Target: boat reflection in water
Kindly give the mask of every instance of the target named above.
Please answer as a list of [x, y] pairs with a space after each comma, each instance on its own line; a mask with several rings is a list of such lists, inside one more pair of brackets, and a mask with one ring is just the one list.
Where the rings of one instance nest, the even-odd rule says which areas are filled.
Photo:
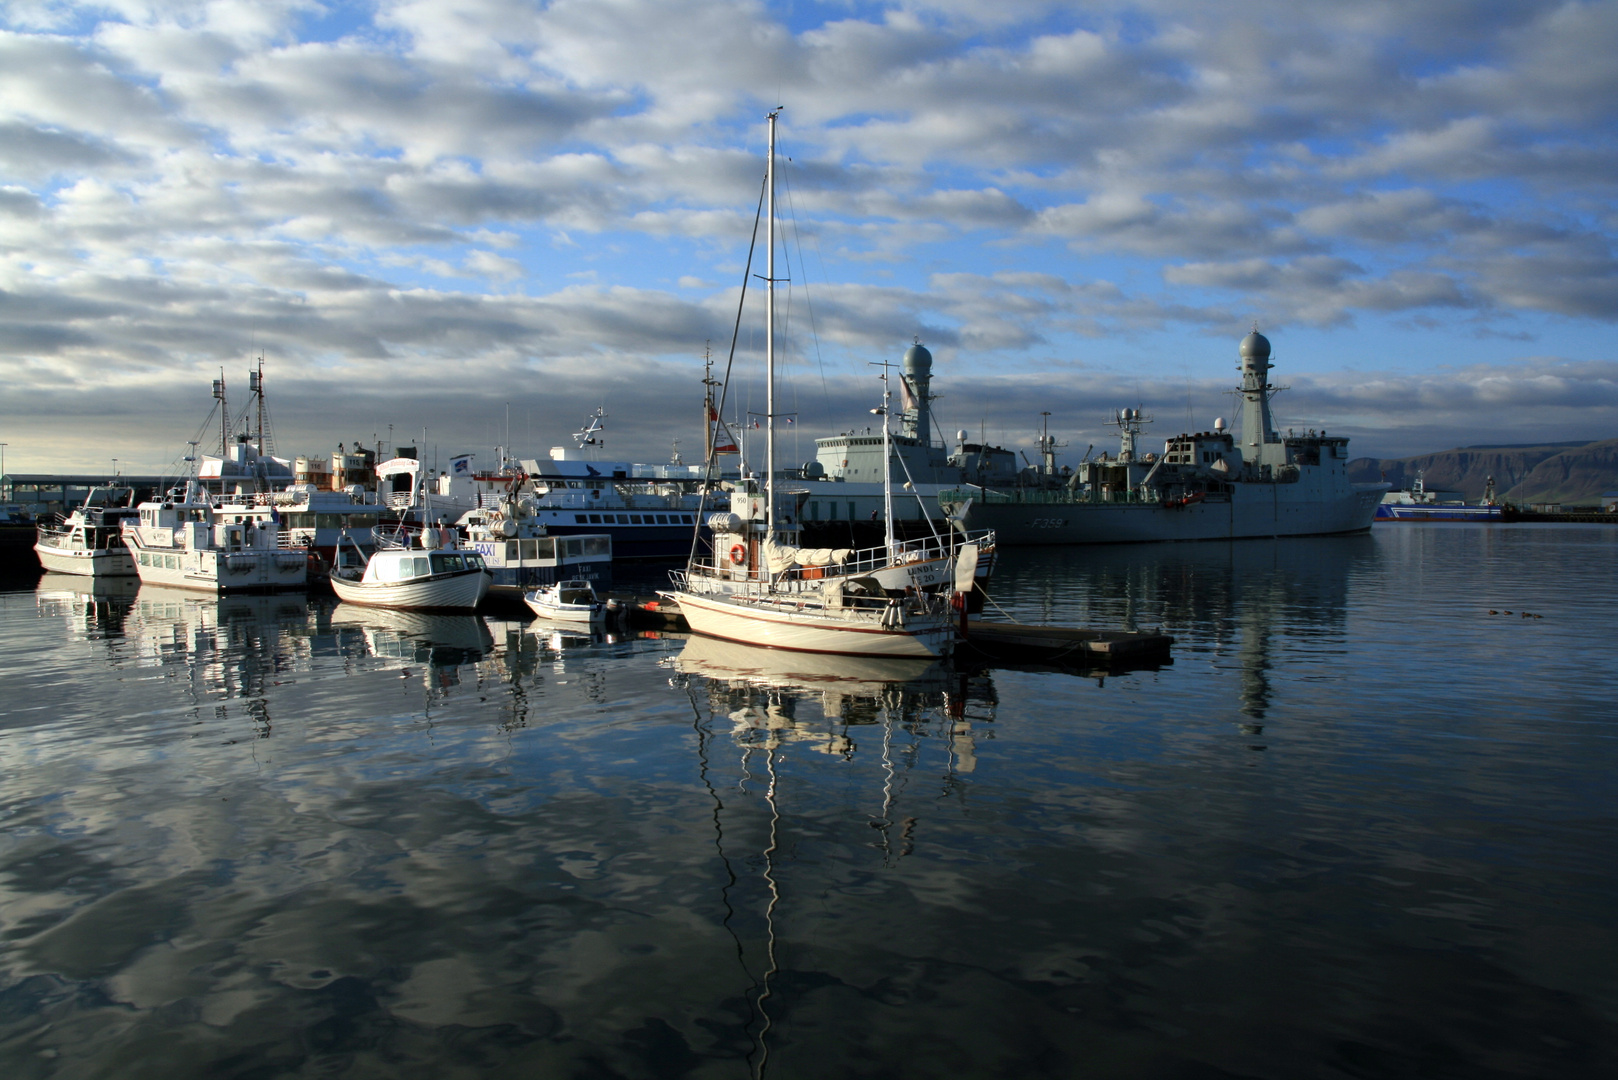
[[46, 571], [37, 582], [36, 593], [40, 600], [106, 602], [123, 601], [124, 608], [133, 599], [140, 585], [138, 577], [125, 575], [115, 576], [93, 576]]
[[[822, 655], [761, 648], [693, 635], [679, 654], [665, 661], [677, 674], [670, 682], [688, 693], [694, 715], [698, 775], [712, 802], [713, 841], [727, 872], [720, 896], [725, 930], [734, 941], [746, 1005], [751, 1075], [767, 1074], [774, 1026], [786, 1007], [773, 999], [781, 967], [776, 924], [797, 894], [796, 879], [810, 851], [825, 843], [855, 865], [864, 861], [851, 854], [863, 847], [885, 869], [910, 856], [924, 825], [938, 826], [968, 798], [966, 775], [975, 770], [979, 734], [995, 720], [993, 687], [987, 678], [956, 673], [939, 660]], [[827, 816], [825, 798], [839, 790], [854, 813]]]
[[379, 608], [339, 603], [329, 618], [333, 630], [358, 630], [368, 654], [374, 657], [428, 665], [443, 678], [453, 679], [454, 668], [484, 660], [494, 649], [494, 638], [482, 617], [467, 613]]
[[35, 592], [38, 611], [42, 617], [66, 617], [70, 624], [74, 640], [113, 640], [123, 636], [125, 620], [140, 584], [137, 576], [95, 576], [47, 572], [39, 580]]
[[626, 635], [620, 631], [600, 624], [572, 623], [538, 618], [526, 623], [525, 632], [537, 638], [541, 647], [557, 652], [580, 649], [602, 644], [614, 644], [625, 639]]

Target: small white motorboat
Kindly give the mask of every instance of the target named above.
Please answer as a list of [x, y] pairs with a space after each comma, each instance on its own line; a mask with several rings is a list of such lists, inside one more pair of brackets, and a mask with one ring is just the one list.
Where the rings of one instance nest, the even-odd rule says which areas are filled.
[[[341, 601], [367, 606], [404, 609], [474, 609], [483, 600], [493, 580], [477, 551], [460, 546], [450, 529], [427, 528], [419, 535], [419, 546], [381, 546], [369, 557], [362, 572], [355, 568], [334, 569], [329, 581]], [[379, 545], [387, 544], [392, 538], [378, 537]]]
[[548, 620], [571, 623], [593, 623], [605, 620], [606, 606], [598, 598], [591, 583], [586, 579], [562, 580], [550, 586], [528, 592], [524, 596], [525, 603], [537, 616]]

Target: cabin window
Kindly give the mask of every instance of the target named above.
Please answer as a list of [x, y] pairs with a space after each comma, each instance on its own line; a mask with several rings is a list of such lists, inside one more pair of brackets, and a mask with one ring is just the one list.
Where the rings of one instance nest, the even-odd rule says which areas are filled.
[[660, 515], [656, 515], [656, 523], [661, 524], [669, 524], [667, 515], [658, 514]]
[[576, 523], [588, 523], [588, 519], [589, 515], [580, 513], [581, 514], [575, 514], [575, 519]]
[[545, 560], [555, 560], [555, 540], [548, 538], [542, 538], [533, 542], [534, 548], [530, 557]]
[[597, 514], [588, 514], [589, 523], [601, 524], [601, 515]]
[[618, 524], [629, 524], [628, 515], [627, 514], [619, 514], [615, 516]]
[[854, 502], [850, 501], [848, 504], [848, 520], [853, 521], [857, 516]]
[[633, 514], [629, 516], [629, 523], [638, 525], [642, 523], [641, 519], [641, 515]]
[[463, 557], [459, 555], [435, 554], [431, 556], [432, 569], [434, 573], [456, 572], [463, 569]]
[[610, 556], [611, 552], [610, 538], [603, 536], [594, 536], [583, 538], [583, 553], [588, 556], [594, 555], [603, 556]]
[[691, 515], [687, 514], [680, 515], [682, 524], [692, 524], [693, 520]]
[[172, 555], [164, 555], [164, 569], [178, 569], [177, 557]]
[[427, 557], [421, 556], [417, 556], [413, 558], [413, 572], [411, 576], [420, 577], [424, 577], [430, 575], [429, 561]]

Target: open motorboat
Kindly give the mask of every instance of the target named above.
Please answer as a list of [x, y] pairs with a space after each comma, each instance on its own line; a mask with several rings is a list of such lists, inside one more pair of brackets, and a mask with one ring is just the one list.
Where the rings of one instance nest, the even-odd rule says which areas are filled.
[[76, 508], [57, 525], [41, 524], [37, 526], [37, 541], [34, 547], [44, 571], [85, 576], [136, 576], [136, 561], [123, 540], [121, 529], [123, 522], [138, 517], [138, 510], [129, 505], [134, 490], [127, 487], [99, 486], [90, 489], [83, 505]]
[[[917, 566], [903, 558], [893, 532], [891, 455], [884, 454], [886, 541], [873, 565], [865, 566], [848, 551], [810, 551], [800, 546], [801, 521], [777, 503], [776, 412], [774, 381], [775, 319], [775, 157], [777, 112], [769, 113], [769, 152], [765, 182], [766, 218], [765, 389], [766, 468], [762, 486], [749, 479], [731, 484], [731, 511], [710, 516], [711, 552], [706, 558], [697, 545], [685, 571], [673, 573], [674, 589], [662, 595], [675, 602], [693, 631], [714, 637], [791, 650], [871, 656], [939, 656], [950, 652], [957, 638], [950, 597], [923, 591], [911, 574]], [[938, 560], [937, 579], [954, 582], [954, 552]], [[891, 396], [885, 366], [882, 417], [885, 442]], [[961, 546], [975, 569], [977, 548], [966, 543]], [[891, 570], [891, 584], [880, 579]]]
[[428, 527], [414, 533], [404, 531], [374, 534], [375, 549], [362, 567], [342, 567], [333, 570], [330, 583], [338, 598], [346, 603], [375, 607], [409, 609], [473, 609], [486, 597], [492, 578], [477, 551], [461, 545], [453, 529]]
[[581, 578], [559, 582], [550, 586], [528, 592], [524, 597], [525, 604], [540, 618], [552, 621], [574, 623], [592, 623], [604, 621], [606, 616], [606, 606], [597, 596], [591, 583]]

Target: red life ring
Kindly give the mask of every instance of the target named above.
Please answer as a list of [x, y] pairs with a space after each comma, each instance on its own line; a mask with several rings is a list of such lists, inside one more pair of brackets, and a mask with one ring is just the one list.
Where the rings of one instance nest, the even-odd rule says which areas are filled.
[[730, 550], [729, 555], [730, 559], [733, 564], [740, 565], [744, 563], [746, 556], [746, 552], [745, 547], [741, 544], [734, 544]]

